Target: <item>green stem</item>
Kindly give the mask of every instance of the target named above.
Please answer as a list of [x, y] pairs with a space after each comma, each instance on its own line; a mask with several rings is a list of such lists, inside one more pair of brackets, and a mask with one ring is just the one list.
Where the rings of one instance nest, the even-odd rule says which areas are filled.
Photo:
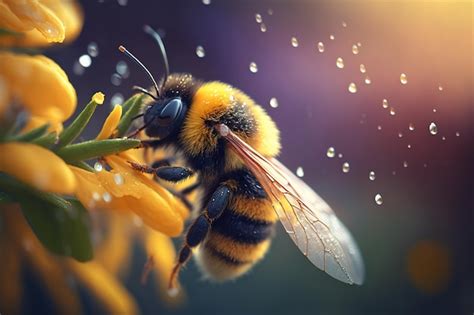
[[55, 153], [69, 163], [71, 162], [87, 160], [117, 153], [131, 149], [140, 147], [141, 141], [137, 139], [132, 139], [121, 138], [117, 139], [93, 140], [66, 146]]

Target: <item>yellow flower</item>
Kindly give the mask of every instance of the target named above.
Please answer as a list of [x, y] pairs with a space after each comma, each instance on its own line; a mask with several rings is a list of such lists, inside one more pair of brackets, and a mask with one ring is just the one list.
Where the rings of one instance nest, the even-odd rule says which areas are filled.
[[122, 106], [120, 105], [115, 105], [114, 109], [112, 111], [107, 118], [99, 134], [96, 138], [98, 140], [103, 140], [108, 138], [112, 135], [115, 130], [116, 129], [121, 117], [122, 113]]
[[32, 46], [36, 47], [48, 45], [49, 43], [56, 42], [71, 41], [77, 37], [82, 27], [83, 16], [81, 8], [76, 1], [72, 0], [65, 1], [61, 0], [0, 0], [0, 27], [12, 31], [22, 33], [19, 35], [5, 35], [0, 38], [0, 46]]
[[4, 172], [15, 177], [21, 181], [43, 191], [65, 194], [72, 194], [76, 189], [76, 179], [74, 175], [63, 160], [50, 151], [42, 147], [29, 143], [10, 142], [6, 143], [0, 143], [0, 171]]
[[0, 54], [0, 75], [3, 79], [6, 86], [10, 93], [9, 103], [15, 100], [25, 107], [28, 113], [43, 120], [44, 122], [59, 123], [63, 122], [71, 116], [75, 109], [77, 100], [76, 93], [67, 76], [63, 70], [52, 60], [44, 56], [39, 55], [35, 56], [21, 55], [4, 52]]

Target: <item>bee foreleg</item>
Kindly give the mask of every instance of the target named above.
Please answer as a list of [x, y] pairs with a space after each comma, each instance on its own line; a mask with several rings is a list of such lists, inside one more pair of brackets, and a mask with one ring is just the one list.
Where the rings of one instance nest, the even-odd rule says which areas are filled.
[[156, 176], [167, 181], [176, 182], [178, 182], [187, 178], [194, 174], [195, 173], [191, 170], [187, 168], [174, 166], [161, 166], [163, 167], [156, 168], [155, 172]]
[[180, 268], [188, 261], [191, 256], [192, 252], [191, 250], [199, 245], [206, 237], [212, 225], [213, 221], [217, 219], [221, 215], [228, 205], [231, 195], [231, 191], [229, 187], [223, 184], [216, 189], [208, 202], [207, 206], [202, 213], [198, 216], [190, 227], [186, 234], [185, 243], [180, 251], [177, 264], [175, 266], [169, 281], [169, 288], [172, 289], [176, 287], [176, 281]]

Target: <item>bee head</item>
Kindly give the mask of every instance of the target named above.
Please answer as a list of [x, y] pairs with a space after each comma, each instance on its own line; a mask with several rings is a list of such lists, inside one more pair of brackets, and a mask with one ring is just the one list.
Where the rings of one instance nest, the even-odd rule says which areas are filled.
[[185, 105], [180, 97], [176, 97], [172, 98], [168, 98], [163, 100], [159, 100], [153, 103], [147, 108], [144, 114], [144, 124], [146, 125], [145, 132], [149, 137], [163, 139], [176, 132], [181, 126], [184, 120], [186, 110]]

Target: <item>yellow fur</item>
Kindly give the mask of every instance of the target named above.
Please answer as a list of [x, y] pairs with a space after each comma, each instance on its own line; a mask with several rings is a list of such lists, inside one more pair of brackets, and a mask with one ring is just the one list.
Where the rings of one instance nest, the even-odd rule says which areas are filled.
[[259, 199], [247, 198], [240, 196], [237, 198], [233, 198], [231, 202], [230, 206], [236, 214], [242, 215], [251, 219], [256, 220], [270, 222], [276, 222], [278, 218], [272, 206], [271, 202], [267, 199]]
[[264, 256], [268, 249], [270, 245], [270, 240], [268, 239], [262, 242], [257, 244], [253, 244], [239, 243], [216, 232], [212, 232], [207, 239], [206, 242], [208, 244], [230, 257], [234, 258], [236, 260], [244, 262], [254, 263], [259, 260]]

